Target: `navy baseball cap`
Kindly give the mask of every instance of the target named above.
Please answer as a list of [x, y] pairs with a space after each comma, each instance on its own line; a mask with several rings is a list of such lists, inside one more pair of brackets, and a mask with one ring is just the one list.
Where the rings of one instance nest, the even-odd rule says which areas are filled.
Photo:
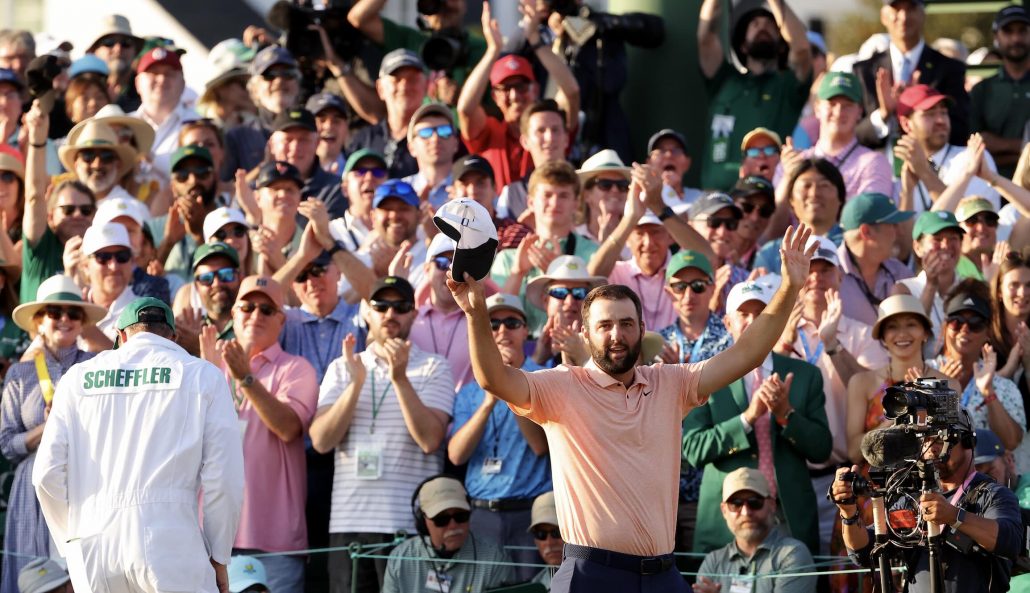
[[314, 115], [311, 111], [301, 107], [293, 107], [280, 113], [273, 121], [273, 131], [282, 131], [293, 128], [301, 128], [311, 132], [316, 132], [317, 128]]
[[493, 181], [494, 177], [494, 172], [492, 167], [488, 161], [483, 157], [477, 154], [472, 154], [458, 159], [454, 164], [452, 170], [452, 178], [459, 181], [466, 173], [473, 172], [478, 172], [483, 174]]
[[391, 75], [398, 70], [405, 67], [410, 67], [425, 71], [426, 67], [423, 61], [416, 52], [409, 49], [402, 48], [391, 51], [383, 57], [379, 71], [379, 77]]
[[260, 75], [273, 66], [277, 64], [283, 64], [297, 69], [298, 64], [291, 52], [283, 47], [273, 45], [265, 48], [258, 53], [250, 65], [250, 71], [251, 75]]
[[304, 182], [298, 169], [293, 165], [284, 161], [273, 161], [262, 166], [257, 177], [256, 188], [264, 188], [280, 180], [286, 180], [294, 182], [301, 190], [304, 186]]
[[327, 109], [335, 109], [341, 113], [344, 117], [348, 117], [350, 112], [348, 105], [340, 96], [331, 93], [323, 92], [311, 96], [308, 100], [305, 106], [308, 111], [316, 116], [323, 111]]
[[685, 136], [676, 130], [670, 128], [666, 128], [658, 131], [652, 135], [648, 141], [647, 146], [648, 153], [654, 150], [654, 147], [657, 142], [664, 138], [671, 138], [677, 141], [681, 146], [685, 153], [689, 150]]
[[373, 208], [378, 208], [382, 201], [388, 198], [396, 198], [400, 199], [409, 205], [418, 208], [420, 204], [419, 197], [411, 185], [401, 180], [394, 179], [387, 181], [378, 187], [375, 192], [372, 204]]
[[5, 68], [0, 68], [0, 83], [6, 83], [14, 85], [19, 89], [25, 89], [25, 84], [13, 70]]
[[983, 463], [987, 463], [1005, 454], [1005, 449], [999, 438], [995, 433], [988, 429], [977, 429], [974, 431], [976, 440], [974, 464], [978, 465]]
[[1014, 4], [1002, 8], [996, 15], [992, 27], [995, 32], [1014, 22], [1021, 22], [1030, 25], [1030, 19], [1024, 7], [1018, 4]]

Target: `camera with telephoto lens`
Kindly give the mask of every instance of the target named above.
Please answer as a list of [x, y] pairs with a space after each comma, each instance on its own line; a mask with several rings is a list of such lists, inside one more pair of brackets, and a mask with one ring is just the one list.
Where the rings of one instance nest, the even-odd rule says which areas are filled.
[[444, 0], [417, 0], [417, 10], [420, 15], [434, 15], [439, 13], [443, 8]]
[[339, 58], [345, 61], [353, 59], [357, 54], [362, 41], [361, 33], [350, 24], [347, 19], [348, 7], [336, 6], [331, 2], [326, 3], [324, 8], [319, 9], [286, 0], [280, 0], [273, 5], [268, 14], [268, 23], [285, 33], [285, 46], [302, 65], [325, 57], [319, 33], [308, 28], [314, 24], [320, 25], [326, 32], [333, 49]]
[[423, 43], [420, 49], [420, 55], [427, 68], [434, 71], [440, 70], [449, 72], [455, 68], [467, 63], [469, 56], [469, 49], [468, 34], [464, 29], [456, 28], [448, 28], [435, 31]]
[[947, 429], [957, 426], [961, 421], [959, 416], [960, 396], [956, 391], [950, 388], [946, 380], [921, 379], [915, 382], [909, 382], [887, 388], [882, 401], [885, 417], [894, 420], [896, 425], [912, 425], [937, 429]]

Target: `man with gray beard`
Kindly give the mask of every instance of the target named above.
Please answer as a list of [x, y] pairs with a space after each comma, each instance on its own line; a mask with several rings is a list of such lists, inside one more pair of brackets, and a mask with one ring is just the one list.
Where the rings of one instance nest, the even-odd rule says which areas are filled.
[[136, 198], [119, 185], [119, 179], [135, 165], [138, 153], [131, 145], [119, 143], [116, 132], [107, 124], [97, 121], [87, 120], [78, 134], [74, 136], [74, 142], [60, 148], [59, 157], [62, 164], [93, 192], [97, 201], [110, 197]]
[[777, 578], [754, 579], [756, 574], [808, 572], [814, 561], [805, 543], [782, 534], [775, 525], [777, 510], [776, 499], [771, 497], [767, 480], [759, 470], [750, 468], [739, 468], [727, 475], [723, 485], [721, 511], [728, 527], [734, 536], [734, 541], [706, 555], [699, 570], [699, 577], [693, 588], [696, 593], [726, 593], [736, 590], [742, 585], [755, 593], [798, 593], [812, 591], [816, 588], [816, 576], [781, 576]]
[[114, 14], [102, 17], [98, 28], [102, 32], [85, 51], [94, 54], [106, 63], [110, 72], [107, 82], [111, 97], [127, 114], [140, 107], [140, 98], [134, 84], [134, 72], [131, 66], [133, 60], [142, 49], [144, 39], [133, 35], [130, 22], [125, 16]]

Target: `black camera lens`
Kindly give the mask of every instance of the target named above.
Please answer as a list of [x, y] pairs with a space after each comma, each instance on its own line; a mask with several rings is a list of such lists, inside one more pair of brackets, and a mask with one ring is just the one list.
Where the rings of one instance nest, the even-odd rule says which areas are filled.
[[426, 15], [434, 15], [439, 13], [443, 7], [443, 0], [418, 0], [417, 5], [417, 10], [419, 14]]

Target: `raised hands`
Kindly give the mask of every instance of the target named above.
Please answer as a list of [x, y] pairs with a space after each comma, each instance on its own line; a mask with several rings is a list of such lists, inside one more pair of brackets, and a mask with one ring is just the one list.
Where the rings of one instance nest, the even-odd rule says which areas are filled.
[[353, 333], [348, 333], [342, 342], [342, 350], [344, 362], [349, 376], [352, 382], [364, 382], [368, 371], [360, 359], [360, 355], [355, 352], [356, 343], [356, 339]]
[[842, 316], [842, 303], [838, 291], [832, 288], [825, 291], [826, 309], [820, 322], [819, 331], [820, 340], [826, 344], [838, 344], [837, 334], [839, 322]]
[[757, 397], [763, 399], [765, 405], [772, 414], [779, 418], [783, 418], [791, 409], [789, 398], [790, 387], [794, 378], [794, 374], [789, 372], [782, 381], [777, 373], [773, 373], [770, 377], [766, 378], [758, 392]]
[[974, 378], [977, 388], [981, 394], [987, 394], [991, 391], [993, 387], [992, 383], [997, 369], [997, 354], [989, 343], [983, 345], [981, 359], [974, 364]]
[[410, 340], [404, 340], [400, 338], [391, 338], [381, 343], [380, 350], [387, 362], [389, 366], [390, 373], [393, 380], [398, 380], [405, 376], [408, 363], [411, 344]]
[[458, 305], [466, 315], [471, 315], [479, 313], [486, 315], [487, 310], [484, 292], [482, 284], [466, 273], [463, 282], [457, 282], [453, 280], [450, 271], [448, 275], [447, 285]]
[[234, 340], [224, 340], [216, 342], [216, 350], [224, 361], [231, 376], [237, 381], [242, 381], [247, 375], [251, 373], [249, 358], [238, 341]]
[[798, 290], [805, 285], [809, 272], [810, 262], [819, 243], [814, 243], [806, 250], [805, 246], [813, 231], [803, 223], [799, 223], [798, 228], [788, 227], [786, 231], [780, 248], [781, 262], [781, 275], [783, 279], [784, 286]]

